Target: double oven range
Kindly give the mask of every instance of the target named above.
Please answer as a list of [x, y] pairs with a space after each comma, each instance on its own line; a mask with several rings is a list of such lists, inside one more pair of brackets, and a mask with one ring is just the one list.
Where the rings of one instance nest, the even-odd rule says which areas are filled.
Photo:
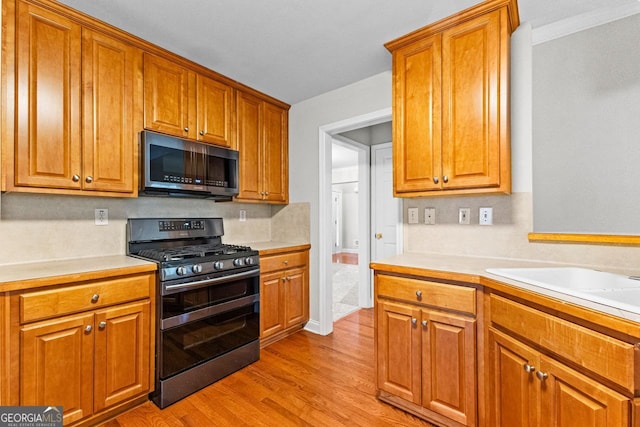
[[154, 218], [150, 219], [129, 219], [127, 225], [127, 255], [156, 262], [158, 267], [156, 324], [156, 358], [155, 391], [150, 397], [159, 407], [163, 408], [259, 359], [259, 253], [246, 246], [222, 244], [223, 222], [221, 218]]

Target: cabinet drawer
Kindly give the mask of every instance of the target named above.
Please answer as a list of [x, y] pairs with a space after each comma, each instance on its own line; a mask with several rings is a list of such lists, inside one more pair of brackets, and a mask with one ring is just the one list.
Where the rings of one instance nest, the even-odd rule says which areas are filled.
[[439, 283], [416, 279], [407, 278], [378, 274], [376, 277], [376, 294], [381, 297], [386, 297], [414, 303], [418, 303], [472, 314], [476, 314], [476, 290], [468, 287]]
[[501, 297], [493, 294], [490, 298], [490, 318], [493, 325], [498, 325], [521, 336], [543, 348], [577, 364], [620, 385], [633, 393], [634, 387], [634, 346], [579, 325]]
[[270, 272], [292, 267], [297, 267], [306, 265], [308, 262], [308, 256], [306, 251], [301, 252], [294, 252], [277, 255], [272, 255], [260, 258], [260, 265], [261, 273]]
[[[137, 275], [110, 280], [98, 281], [92, 283], [27, 293], [20, 295], [20, 321], [24, 323], [92, 309], [150, 297], [150, 285], [151, 275]], [[94, 302], [94, 298], [97, 294], [97, 298]]]

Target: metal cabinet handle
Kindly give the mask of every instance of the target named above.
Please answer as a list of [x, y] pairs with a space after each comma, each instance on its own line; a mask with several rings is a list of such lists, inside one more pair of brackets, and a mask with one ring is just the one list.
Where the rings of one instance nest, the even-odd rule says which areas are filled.
[[98, 301], [99, 299], [99, 294], [94, 294], [91, 299], [92, 302], [94, 303]]
[[417, 324], [417, 320], [416, 318], [412, 318], [411, 320], [412, 324], [415, 324], [413, 325]]
[[438, 184], [439, 180], [440, 179], [436, 176], [433, 177], [433, 182], [436, 184]]
[[84, 329], [85, 333], [90, 333], [92, 330], [92, 325], [87, 325]]
[[106, 323], [105, 321], [100, 321], [102, 322], [99, 322], [98, 326], [100, 330], [104, 330], [105, 329], [107, 324]]
[[285, 260], [283, 261], [284, 265], [288, 265], [288, 260]]
[[75, 173], [72, 177], [72, 181], [75, 182], [79, 182], [80, 178], [80, 176], [76, 174]]
[[419, 298], [423, 297], [422, 296], [422, 292], [419, 290], [416, 291], [416, 296]]
[[204, 133], [204, 130], [202, 130], [199, 132], [201, 136], [204, 135], [205, 131]]
[[188, 126], [187, 128], [186, 126], [184, 129], [185, 132], [188, 132], [189, 130]]
[[422, 320], [422, 326], [426, 327], [428, 323], [427, 320]]
[[548, 378], [548, 374], [541, 371], [537, 371], [536, 374], [537, 378], [541, 381], [543, 381], [547, 379]]
[[443, 181], [444, 183], [448, 183], [448, 176], [444, 175], [446, 176], [443, 176]]
[[531, 373], [535, 371], [536, 370], [535, 366], [525, 363], [523, 366], [524, 370], [528, 373]]
[[93, 180], [92, 176], [87, 176], [85, 179], [85, 180], [87, 183], [91, 183]]

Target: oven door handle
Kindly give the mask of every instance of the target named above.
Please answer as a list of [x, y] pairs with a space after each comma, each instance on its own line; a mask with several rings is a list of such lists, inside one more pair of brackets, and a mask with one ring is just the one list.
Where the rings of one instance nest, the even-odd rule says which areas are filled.
[[160, 329], [165, 330], [191, 322], [209, 317], [235, 309], [259, 303], [259, 294], [255, 294], [236, 299], [201, 309], [191, 312], [161, 320]]
[[259, 276], [260, 268], [257, 268], [239, 273], [229, 275], [200, 281], [175, 284], [167, 284], [163, 285], [163, 295], [171, 294], [185, 290], [201, 287], [225, 283], [236, 280]]

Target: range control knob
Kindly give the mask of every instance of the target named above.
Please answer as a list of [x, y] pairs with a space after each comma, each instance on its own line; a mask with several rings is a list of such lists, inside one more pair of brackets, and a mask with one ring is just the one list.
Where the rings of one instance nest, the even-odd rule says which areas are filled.
[[238, 259], [234, 259], [233, 263], [235, 267], [236, 266], [240, 266], [244, 265], [244, 260], [240, 258], [236, 258]]
[[245, 258], [245, 261], [244, 261], [246, 265], [253, 265], [255, 262], [253, 258], [249, 257]]
[[187, 274], [187, 270], [186, 267], [182, 266], [180, 266], [176, 268], [176, 274], [179, 276], [183, 276]]
[[224, 265], [222, 261], [218, 261], [214, 262], [213, 266], [215, 270], [219, 270], [223, 269]]
[[202, 272], [203, 268], [202, 269], [202, 265], [198, 264], [194, 264], [191, 269], [192, 269], [193, 272], [197, 274]]

